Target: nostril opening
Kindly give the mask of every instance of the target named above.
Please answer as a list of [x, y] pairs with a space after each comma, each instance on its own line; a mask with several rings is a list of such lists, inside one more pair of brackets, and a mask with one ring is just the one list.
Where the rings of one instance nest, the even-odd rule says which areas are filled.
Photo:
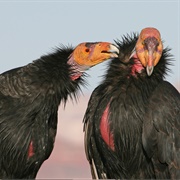
[[89, 49], [85, 49], [86, 52], [89, 52]]

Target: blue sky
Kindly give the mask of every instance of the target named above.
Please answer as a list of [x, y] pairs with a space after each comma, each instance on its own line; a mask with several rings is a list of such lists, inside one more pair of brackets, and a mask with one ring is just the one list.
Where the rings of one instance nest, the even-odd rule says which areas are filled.
[[[173, 48], [171, 52], [174, 56], [174, 65], [172, 68], [171, 66], [172, 72], [166, 79], [174, 85], [180, 81], [180, 60], [179, 56], [180, 26], [179, 24], [180, 20], [180, 4], [179, 0], [173, 1], [112, 1], [52, 1], [16, 1], [0, 0], [0, 73], [12, 68], [25, 65], [45, 54], [52, 52], [53, 48], [60, 45], [61, 43], [65, 45], [71, 44], [74, 46], [82, 42], [89, 41], [106, 41], [113, 42], [114, 39], [121, 39], [122, 35], [133, 32], [140, 32], [142, 28], [149, 27], [149, 26], [157, 28], [161, 33], [162, 38], [165, 42], [164, 45]], [[106, 68], [106, 62], [95, 67], [88, 71], [91, 77], [87, 79], [89, 84], [88, 89], [84, 92], [91, 92], [98, 84], [101, 80], [101, 76]]]

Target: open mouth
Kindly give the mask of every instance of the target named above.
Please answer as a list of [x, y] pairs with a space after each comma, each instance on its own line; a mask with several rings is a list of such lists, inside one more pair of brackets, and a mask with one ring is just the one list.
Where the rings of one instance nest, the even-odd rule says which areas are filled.
[[118, 57], [119, 53], [119, 49], [114, 45], [112, 43], [107, 51], [104, 50], [100, 52], [103, 53], [110, 54], [110, 56], [111, 58], [116, 57]]

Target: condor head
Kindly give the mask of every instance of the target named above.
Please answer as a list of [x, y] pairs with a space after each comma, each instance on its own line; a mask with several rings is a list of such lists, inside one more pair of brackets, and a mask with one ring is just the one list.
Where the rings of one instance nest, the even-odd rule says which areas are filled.
[[106, 60], [111, 58], [118, 57], [118, 55], [119, 51], [117, 47], [112, 44], [108, 42], [86, 42], [82, 43], [77, 46], [76, 47], [71, 55], [71, 57], [75, 63], [81, 66], [89, 68], [102, 62]]
[[146, 67], [146, 70], [149, 77], [152, 73], [155, 65], [156, 66], [157, 65], [162, 55], [163, 47], [163, 45], [161, 39], [160, 33], [157, 29], [150, 27], [142, 30], [139, 36], [138, 40], [136, 44], [136, 52], [139, 59], [144, 67]]

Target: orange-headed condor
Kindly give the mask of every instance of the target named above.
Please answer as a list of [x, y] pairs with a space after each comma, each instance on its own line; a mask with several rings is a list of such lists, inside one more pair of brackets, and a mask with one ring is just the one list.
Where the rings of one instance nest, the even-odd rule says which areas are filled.
[[84, 71], [91, 67], [108, 59], [111, 58], [117, 57], [118, 49], [113, 45], [107, 42], [97, 42], [95, 43], [81, 43], [75, 48], [62, 46], [53, 53], [43, 56], [39, 59], [25, 66], [10, 70], [1, 74], [0, 77], [0, 179], [30, 179], [35, 178], [38, 171], [44, 161], [48, 159], [53, 149], [57, 128], [57, 117], [58, 107], [61, 101], [66, 102], [68, 96], [73, 97], [77, 97], [77, 90], [80, 90], [80, 85], [84, 85], [83, 76]]

